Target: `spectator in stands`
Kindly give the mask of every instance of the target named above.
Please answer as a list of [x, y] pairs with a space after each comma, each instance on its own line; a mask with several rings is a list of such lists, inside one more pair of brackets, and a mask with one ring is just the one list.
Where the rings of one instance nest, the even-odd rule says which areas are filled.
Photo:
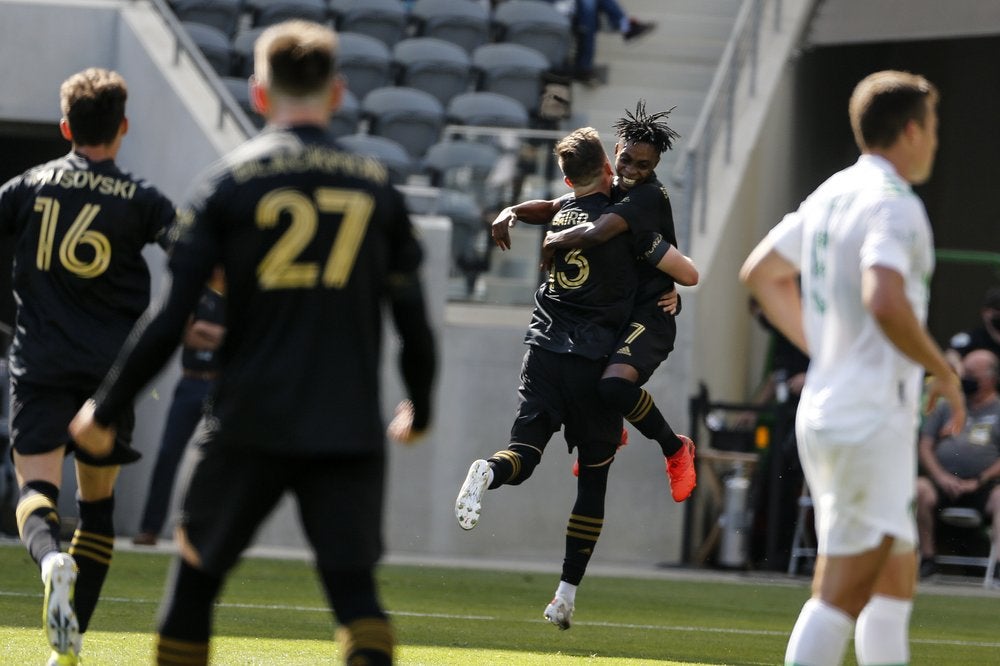
[[596, 39], [599, 26], [599, 17], [602, 12], [611, 26], [615, 27], [621, 33], [624, 40], [629, 42], [649, 33], [657, 26], [654, 22], [644, 22], [628, 15], [616, 0], [575, 0], [575, 24], [577, 34], [574, 78], [589, 85], [595, 85], [600, 82], [594, 71], [594, 62], [596, 47]]
[[187, 444], [202, 415], [204, 401], [214, 386], [219, 364], [216, 354], [225, 334], [224, 321], [223, 273], [221, 267], [216, 269], [209, 283], [204, 289], [194, 314], [184, 333], [181, 361], [183, 374], [177, 383], [167, 417], [149, 487], [139, 532], [132, 541], [137, 545], [155, 545], [166, 518], [176, 473]]
[[997, 381], [1000, 376], [999, 357], [989, 350], [977, 349], [966, 354], [962, 360], [962, 386], [967, 398], [968, 417], [961, 432], [952, 436], [941, 435], [941, 430], [951, 414], [948, 405], [943, 403], [925, 420], [919, 439], [919, 460], [924, 474], [917, 479], [917, 517], [921, 555], [920, 576], [924, 578], [935, 572], [935, 517], [941, 509], [949, 507], [968, 507], [992, 517], [994, 539], [1000, 538], [1000, 400], [997, 390]]
[[981, 309], [982, 326], [957, 333], [950, 339], [947, 353], [950, 361], [958, 368], [962, 358], [972, 351], [979, 349], [988, 349], [1000, 358], [1000, 285], [991, 288], [986, 292]]

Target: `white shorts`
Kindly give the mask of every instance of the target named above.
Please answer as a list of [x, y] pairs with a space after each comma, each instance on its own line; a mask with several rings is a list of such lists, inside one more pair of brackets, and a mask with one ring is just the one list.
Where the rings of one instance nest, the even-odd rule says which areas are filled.
[[917, 537], [914, 509], [917, 454], [917, 425], [915, 416], [894, 415], [866, 441], [855, 443], [833, 442], [822, 433], [796, 424], [800, 460], [814, 505], [818, 553], [827, 556], [845, 556], [858, 554], [875, 548], [886, 535], [896, 538], [891, 552], [898, 553], [916, 549]]

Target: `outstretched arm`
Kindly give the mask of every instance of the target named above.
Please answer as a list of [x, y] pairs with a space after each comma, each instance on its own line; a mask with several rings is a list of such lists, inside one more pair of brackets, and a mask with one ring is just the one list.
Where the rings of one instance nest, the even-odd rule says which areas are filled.
[[510, 240], [509, 229], [515, 225], [518, 220], [529, 224], [540, 225], [548, 224], [560, 208], [562, 201], [572, 194], [552, 200], [531, 200], [504, 208], [497, 216], [491, 226], [491, 235], [497, 246], [502, 250], [510, 249]]
[[656, 264], [656, 268], [672, 277], [676, 283], [685, 286], [693, 286], [697, 284], [699, 279], [699, 273], [692, 260], [688, 257], [684, 255], [674, 246], [670, 245], [668, 250]]

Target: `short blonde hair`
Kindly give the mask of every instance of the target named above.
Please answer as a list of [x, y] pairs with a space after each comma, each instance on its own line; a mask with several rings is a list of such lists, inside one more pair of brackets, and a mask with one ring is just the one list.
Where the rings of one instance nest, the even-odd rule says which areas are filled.
[[590, 185], [600, 178], [607, 160], [607, 156], [596, 129], [588, 127], [575, 130], [558, 142], [554, 149], [560, 167], [564, 174], [575, 187], [585, 187]]
[[254, 50], [254, 76], [259, 84], [281, 95], [299, 98], [310, 97], [322, 93], [336, 73], [337, 36], [330, 28], [317, 23], [297, 19], [280, 23], [267, 28], [256, 40]]

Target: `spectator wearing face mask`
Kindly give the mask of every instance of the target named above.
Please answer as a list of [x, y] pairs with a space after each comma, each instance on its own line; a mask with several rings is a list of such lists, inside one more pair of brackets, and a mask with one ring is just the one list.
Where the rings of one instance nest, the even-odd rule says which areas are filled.
[[956, 333], [950, 340], [946, 354], [949, 360], [957, 369], [960, 365], [960, 360], [973, 350], [987, 349], [1000, 358], [1000, 286], [991, 287], [986, 293], [980, 312], [982, 320], [982, 325], [978, 327]]
[[949, 405], [942, 403], [928, 416], [921, 430], [919, 442], [919, 460], [923, 473], [917, 480], [917, 519], [921, 554], [920, 575], [922, 579], [936, 572], [934, 532], [938, 514], [943, 508], [954, 507], [972, 508], [992, 518], [994, 540], [1000, 538], [1000, 412], [1000, 397], [997, 392], [998, 356], [989, 350], [977, 349], [966, 354], [961, 361], [961, 375], [963, 390], [966, 394], [968, 415], [963, 430], [957, 435], [943, 437], [940, 433], [949, 416]]

